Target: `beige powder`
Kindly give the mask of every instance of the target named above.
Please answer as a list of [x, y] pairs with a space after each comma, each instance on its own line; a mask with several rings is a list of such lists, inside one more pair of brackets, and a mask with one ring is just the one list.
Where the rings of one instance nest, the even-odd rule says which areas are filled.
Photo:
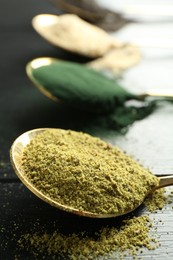
[[128, 44], [123, 46], [119, 48], [114, 48], [114, 49], [110, 51], [102, 57], [94, 60], [88, 63], [88, 66], [94, 69], [101, 70], [105, 69], [106, 70], [113, 72], [114, 74], [118, 74], [131, 67], [137, 64], [141, 59], [141, 54], [139, 48], [135, 46]]
[[[40, 27], [39, 17], [33, 20], [33, 25], [37, 32], [46, 39], [53, 44], [58, 47], [64, 48], [64, 49], [90, 57], [98, 57], [103, 55], [109, 51], [110, 49], [119, 47], [122, 44], [117, 40], [113, 39], [107, 32], [98, 27], [87, 22], [80, 18], [76, 15], [72, 14], [65, 14], [59, 16], [49, 15], [48, 23], [44, 23]], [[50, 19], [53, 21], [49, 23]], [[46, 21], [46, 16], [45, 19]]]

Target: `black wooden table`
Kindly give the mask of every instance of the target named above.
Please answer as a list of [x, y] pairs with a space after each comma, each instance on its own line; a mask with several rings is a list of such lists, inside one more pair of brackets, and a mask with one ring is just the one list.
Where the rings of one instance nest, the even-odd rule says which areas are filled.
[[[32, 0], [25, 1], [21, 0], [10, 1], [6, 0], [1, 0], [0, 15], [0, 48], [1, 52], [0, 73], [0, 260], [21, 259], [33, 259], [33, 256], [25, 250], [19, 252], [17, 241], [23, 233], [31, 232], [39, 223], [37, 228], [42, 227], [49, 232], [53, 232], [55, 228], [65, 231], [73, 231], [86, 230], [93, 231], [100, 227], [109, 223], [113, 223], [116, 220], [94, 220], [76, 217], [53, 208], [34, 196], [20, 181], [15, 174], [10, 163], [9, 153], [10, 147], [15, 138], [24, 132], [31, 129], [42, 127], [54, 127], [87, 131], [108, 141], [118, 146], [139, 161], [146, 167], [153, 171], [154, 174], [173, 174], [173, 104], [168, 102], [161, 102], [158, 108], [142, 120], [137, 121], [130, 125], [128, 129], [119, 131], [107, 128], [103, 130], [101, 126], [93, 127], [87, 122], [88, 118], [83, 115], [80, 111], [74, 111], [54, 103], [40, 93], [32, 84], [28, 79], [25, 72], [25, 66], [27, 62], [34, 58], [41, 56], [46, 56], [57, 57], [80, 62], [85, 62], [84, 58], [67, 53], [53, 47], [40, 38], [34, 31], [31, 26], [31, 20], [34, 15], [41, 13], [59, 13], [49, 2], [41, 0], [36, 1]], [[144, 250], [143, 254], [140, 255], [142, 259], [173, 259], [173, 203], [165, 206], [163, 210], [155, 214], [150, 214], [154, 224], [157, 228], [157, 232], [161, 246], [157, 249], [153, 251]], [[145, 213], [145, 208], [138, 211], [137, 214]], [[124, 85], [128, 80], [128, 72], [125, 76]], [[166, 58], [170, 61], [170, 57], [163, 58], [157, 62], [165, 61]], [[133, 88], [139, 84], [132, 81]], [[150, 66], [153, 60], [146, 60]], [[151, 79], [149, 75], [147, 80], [145, 76], [145, 83]], [[153, 73], [158, 74], [154, 69], [153, 67]], [[37, 259], [42, 259], [41, 254]], [[132, 257], [128, 256], [125, 258], [129, 259]], [[156, 77], [162, 77], [161, 74]], [[173, 87], [173, 80], [171, 77], [172, 84]]]

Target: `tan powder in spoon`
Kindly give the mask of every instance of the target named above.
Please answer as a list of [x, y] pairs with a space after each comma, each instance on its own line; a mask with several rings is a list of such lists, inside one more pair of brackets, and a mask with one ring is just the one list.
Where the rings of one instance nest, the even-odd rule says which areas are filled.
[[148, 192], [159, 184], [158, 178], [153, 175], [131, 158], [126, 155], [116, 147], [113, 147], [100, 139], [81, 132], [77, 132], [69, 130], [55, 129], [47, 130], [37, 136], [28, 144], [24, 150], [22, 161], [22, 167], [26, 178], [40, 191], [45, 195], [57, 202], [83, 211], [87, 211], [98, 214], [115, 214], [120, 215], [132, 210], [141, 204]]
[[63, 14], [65, 15], [56, 16], [56, 22], [43, 26], [36, 27], [36, 30], [45, 38], [49, 41], [51, 40], [54, 45], [76, 53], [90, 57], [97, 57], [102, 56], [106, 53], [112, 48], [116, 48], [122, 45], [118, 40], [114, 40], [110, 35], [100, 28], [87, 22], [80, 18], [76, 15], [72, 14]]
[[40, 22], [41, 17], [35, 17], [33, 20], [33, 25], [37, 32], [46, 39], [50, 42], [56, 46], [75, 53], [89, 57], [98, 59], [92, 61], [88, 63], [88, 67], [89, 66], [96, 69], [103, 69], [110, 70], [114, 73], [118, 73], [130, 67], [139, 62], [141, 58], [141, 54], [139, 48], [130, 44], [124, 44], [110, 35], [102, 29], [83, 20], [76, 15], [71, 14], [58, 15], [60, 16], [51, 15], [47, 17], [43, 17], [45, 21], [44, 23]]
[[110, 71], [115, 74], [119, 74], [125, 70], [137, 64], [141, 59], [141, 53], [138, 47], [133, 45], [127, 44], [119, 48], [115, 48], [110, 51], [102, 57], [99, 58], [92, 61], [87, 64], [88, 66], [94, 69], [101, 70], [106, 70]]

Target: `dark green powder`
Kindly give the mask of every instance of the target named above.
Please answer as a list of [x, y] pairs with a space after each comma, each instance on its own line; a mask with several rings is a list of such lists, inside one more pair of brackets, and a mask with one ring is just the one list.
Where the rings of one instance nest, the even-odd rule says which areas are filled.
[[[93, 116], [90, 120], [90, 125], [104, 129], [120, 130], [134, 123], [135, 121], [144, 119], [146, 117], [152, 113], [157, 107], [156, 103], [152, 102], [141, 105], [140, 107], [132, 106], [122, 106], [118, 107], [112, 112], [108, 114], [104, 115], [99, 115]], [[83, 123], [83, 127], [87, 124]]]
[[33, 75], [38, 82], [47, 90], [54, 96], [58, 98], [67, 104], [74, 106], [78, 108], [93, 112], [108, 112], [113, 110], [116, 106], [124, 104], [125, 101], [131, 99], [138, 99], [134, 94], [130, 93], [119, 85], [115, 80], [110, 79], [102, 74], [92, 69], [86, 67], [86, 66], [71, 62], [59, 61], [61, 62], [55, 62], [47, 66], [43, 66], [34, 70]]

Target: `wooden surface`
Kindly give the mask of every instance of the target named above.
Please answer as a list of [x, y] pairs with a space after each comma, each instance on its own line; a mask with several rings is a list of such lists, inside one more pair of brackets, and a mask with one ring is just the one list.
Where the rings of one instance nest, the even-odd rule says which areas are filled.
[[[10, 146], [16, 137], [25, 131], [40, 127], [55, 127], [87, 131], [117, 145], [156, 174], [164, 175], [173, 173], [173, 103], [164, 101], [160, 103], [158, 108], [145, 118], [130, 125], [128, 129], [102, 129], [101, 124], [96, 127], [86, 123], [87, 118], [78, 111], [74, 111], [56, 104], [44, 97], [28, 80], [25, 73], [25, 66], [28, 61], [39, 56], [48, 56], [64, 58], [84, 62], [83, 58], [68, 54], [52, 47], [38, 36], [31, 27], [30, 21], [34, 15], [41, 13], [56, 13], [57, 11], [46, 1], [29, 1], [17, 0], [13, 3], [10, 1], [2, 0], [0, 11], [0, 39], [1, 52], [0, 73], [0, 115], [0, 260], [21, 259], [33, 259], [32, 255], [25, 250], [18, 251], [17, 241], [23, 233], [32, 231], [37, 223], [39, 223], [38, 231], [41, 227], [51, 233], [55, 228], [67, 232], [86, 230], [91, 232], [107, 224], [112, 225], [118, 220], [92, 220], [69, 215], [51, 207], [34, 196], [19, 180], [11, 167], [9, 155]], [[150, 50], [149, 54], [144, 48], [144, 56], [141, 64], [125, 73], [122, 82], [126, 87], [137, 91], [154, 86], [173, 88], [173, 68], [172, 56], [173, 52]], [[173, 202], [165, 206], [163, 210], [155, 214], [150, 215], [157, 230], [156, 234], [161, 244], [159, 248], [153, 251], [144, 250], [140, 255], [141, 259], [173, 259]], [[142, 207], [135, 212], [136, 215], [144, 214], [147, 210]], [[126, 37], [126, 30], [118, 33], [121, 38]], [[111, 259], [117, 259], [115, 254]], [[128, 255], [125, 259], [132, 259]], [[37, 259], [42, 259], [41, 254]]]

